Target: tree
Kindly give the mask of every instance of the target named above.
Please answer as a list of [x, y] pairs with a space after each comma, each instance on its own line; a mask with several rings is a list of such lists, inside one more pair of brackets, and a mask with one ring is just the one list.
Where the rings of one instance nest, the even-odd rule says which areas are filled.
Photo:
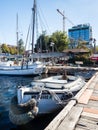
[[44, 51], [48, 50], [48, 45], [47, 47], [49, 40], [49, 36], [47, 36], [44, 34], [42, 34], [42, 36], [41, 34], [37, 40], [37, 43], [35, 45], [35, 51], [38, 52], [46, 52]]
[[5, 44], [3, 44], [1, 45], [2, 53], [10, 53], [9, 47]]
[[98, 53], [98, 46], [96, 46], [96, 53]]
[[17, 48], [15, 47], [9, 47], [10, 53], [11, 54], [13, 55], [18, 53]]
[[59, 51], [63, 51], [63, 50], [68, 48], [68, 38], [66, 33], [59, 31], [54, 32], [51, 36], [46, 35], [48, 36], [46, 36], [45, 34], [40, 35], [38, 39], [37, 40], [37, 44], [36, 42], [35, 49], [37, 53], [40, 48], [41, 52], [46, 51], [44, 50], [52, 51], [52, 47], [50, 46], [52, 41], [52, 43], [56, 43], [54, 45], [54, 50], [57, 51], [58, 50]]
[[58, 51], [62, 52], [64, 50], [68, 48], [68, 42], [69, 40], [66, 33], [65, 32], [57, 31], [51, 35], [50, 40], [52, 42], [54, 42], [56, 47]]
[[78, 41], [78, 45], [77, 48], [79, 49], [83, 49], [89, 51], [91, 50], [86, 46], [86, 43], [88, 42], [82, 41]]
[[24, 45], [23, 47], [24, 43], [22, 39], [21, 38], [18, 42], [18, 45], [17, 49], [19, 54], [23, 54], [24, 52]]

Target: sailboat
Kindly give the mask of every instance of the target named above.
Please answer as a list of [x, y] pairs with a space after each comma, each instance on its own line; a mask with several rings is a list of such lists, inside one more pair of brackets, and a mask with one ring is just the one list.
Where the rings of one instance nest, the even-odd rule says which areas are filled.
[[[26, 60], [26, 58], [21, 60], [20, 64], [16, 65], [15, 63], [14, 65], [14, 61], [10, 61], [0, 62], [0, 75], [14, 75], [16, 76], [21, 75], [19, 76], [23, 75], [21, 76], [32, 75], [39, 75], [43, 73], [46, 73], [47, 71], [47, 69], [44, 63], [38, 60], [34, 62], [32, 57], [29, 58], [28, 56]], [[34, 47], [33, 49], [34, 43], [34, 37], [35, 25], [35, 21], [36, 5], [36, 1], [34, 0], [34, 3], [32, 11], [33, 11], [33, 22], [32, 37], [32, 53], [31, 57], [32, 56], [34, 52]], [[17, 34], [17, 43], [18, 41], [18, 31], [16, 32]]]

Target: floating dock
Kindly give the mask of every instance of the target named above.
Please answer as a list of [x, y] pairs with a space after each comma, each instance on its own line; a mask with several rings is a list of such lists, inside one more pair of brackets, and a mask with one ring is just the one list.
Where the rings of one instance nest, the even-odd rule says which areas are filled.
[[44, 130], [98, 130], [98, 72], [96, 72], [93, 76], [86, 84], [77, 94], [75, 97], [76, 100], [71, 100], [63, 109], [50, 123]]

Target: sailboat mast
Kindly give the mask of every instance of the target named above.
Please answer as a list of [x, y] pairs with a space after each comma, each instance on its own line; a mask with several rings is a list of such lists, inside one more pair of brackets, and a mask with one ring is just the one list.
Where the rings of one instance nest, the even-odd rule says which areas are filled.
[[16, 43], [18, 52], [19, 52], [18, 41], [19, 40], [18, 33], [18, 14], [17, 12], [16, 19]]
[[36, 0], [34, 0], [34, 2], [32, 10], [33, 19], [33, 23], [32, 36], [32, 55], [34, 51], [34, 38], [35, 26], [35, 19], [36, 7]]

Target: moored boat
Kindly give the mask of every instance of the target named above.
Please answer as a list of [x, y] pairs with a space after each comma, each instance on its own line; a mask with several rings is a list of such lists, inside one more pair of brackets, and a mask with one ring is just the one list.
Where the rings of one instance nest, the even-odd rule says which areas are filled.
[[9, 75], [22, 76], [35, 75], [39, 75], [43, 73], [46, 73], [47, 69], [45, 65], [41, 62], [40, 61], [32, 62], [33, 63], [29, 62], [24, 64], [19, 65], [15, 65], [14, 66], [13, 61], [7, 61], [9, 62], [4, 62], [0, 64], [0, 75]]
[[[13, 56], [14, 60], [14, 61], [7, 60], [3, 62], [2, 60], [0, 63], [0, 75], [9, 75], [22, 76], [35, 75], [39, 75], [43, 73], [47, 73], [48, 70], [46, 66], [41, 60], [41, 57], [39, 61], [39, 57], [38, 56], [35, 60], [33, 57], [34, 51], [34, 37], [35, 21], [35, 10], [36, 6], [35, 5], [35, 0], [34, 2], [34, 6], [32, 10], [33, 14], [34, 12], [33, 16], [33, 20], [32, 18], [33, 22], [32, 35], [32, 51], [31, 49], [32, 53], [30, 54], [29, 52], [26, 56], [22, 56], [21, 59], [21, 61], [18, 61], [18, 54], [17, 56]], [[20, 44], [18, 43], [19, 41], [17, 38], [17, 44]], [[13, 64], [16, 62], [17, 62], [17, 64]], [[4, 57], [5, 59], [8, 57]], [[18, 36], [18, 31], [17, 34]], [[18, 46], [17, 47], [18, 49]]]
[[[11, 102], [9, 112], [9, 117], [12, 123], [19, 125], [24, 124], [35, 118], [37, 116], [43, 115], [44, 114], [48, 114], [60, 109], [62, 109], [74, 96], [84, 85], [85, 83], [85, 79], [84, 81], [83, 77], [78, 76], [74, 76], [68, 75], [65, 80], [63, 76], [64, 75], [54, 76], [53, 76], [39, 80], [34, 81], [27, 86], [22, 86], [17, 88], [17, 93], [16, 98], [14, 97]], [[28, 111], [25, 111], [24, 113], [24, 107], [25, 109], [29, 108]], [[17, 113], [16, 111], [17, 109]]]

